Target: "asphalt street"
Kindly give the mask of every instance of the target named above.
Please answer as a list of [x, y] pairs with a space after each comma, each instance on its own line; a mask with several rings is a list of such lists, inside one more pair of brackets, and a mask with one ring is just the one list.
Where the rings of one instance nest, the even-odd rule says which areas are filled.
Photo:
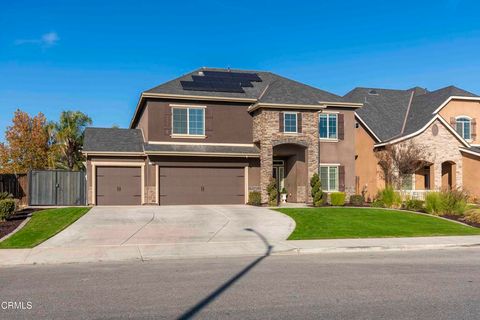
[[172, 319], [179, 318], [218, 319], [449, 319], [480, 319], [480, 248], [426, 251], [324, 254], [297, 256], [276, 256], [171, 260], [119, 263], [94, 263], [62, 265], [41, 265], [0, 268], [0, 319]]

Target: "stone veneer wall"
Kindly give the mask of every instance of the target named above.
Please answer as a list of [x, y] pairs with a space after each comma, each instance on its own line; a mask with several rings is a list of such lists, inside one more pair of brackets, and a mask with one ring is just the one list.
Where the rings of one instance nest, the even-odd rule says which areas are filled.
[[[319, 142], [318, 129], [318, 113], [315, 111], [302, 111], [302, 133], [294, 134], [283, 133], [279, 132], [279, 113], [284, 110], [276, 110], [264, 109], [256, 112], [253, 117], [253, 139], [255, 143], [259, 143], [260, 149], [260, 164], [261, 168], [260, 179], [260, 184], [262, 196], [262, 202], [268, 202], [268, 196], [266, 188], [272, 176], [273, 164], [273, 146], [287, 143], [296, 143], [307, 147], [307, 157], [308, 183], [315, 172], [318, 172], [319, 159], [318, 158], [319, 152], [318, 148]], [[298, 188], [297, 193], [297, 201], [300, 202], [304, 201], [308, 202], [312, 202], [309, 183], [303, 188]]]
[[[430, 158], [426, 160], [434, 164], [434, 188], [437, 190], [441, 189], [442, 179], [441, 164], [446, 161], [450, 161], [455, 162], [456, 166], [455, 174], [456, 178], [455, 182], [457, 187], [463, 187], [463, 158], [461, 153], [458, 148], [463, 145], [447, 128], [443, 123], [438, 120], [436, 120], [433, 124], [422, 133], [412, 139], [413, 142], [423, 147], [430, 154]], [[434, 136], [432, 128], [435, 124], [438, 129], [438, 134]]]

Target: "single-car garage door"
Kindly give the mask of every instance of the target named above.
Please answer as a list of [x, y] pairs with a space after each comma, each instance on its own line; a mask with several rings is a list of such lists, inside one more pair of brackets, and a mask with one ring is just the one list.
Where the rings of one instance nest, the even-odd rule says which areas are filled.
[[141, 171], [140, 167], [96, 167], [96, 205], [141, 205]]
[[160, 186], [159, 190], [160, 194], [160, 205], [189, 204], [245, 204], [245, 183], [244, 168], [212, 167], [161, 167], [159, 181]]

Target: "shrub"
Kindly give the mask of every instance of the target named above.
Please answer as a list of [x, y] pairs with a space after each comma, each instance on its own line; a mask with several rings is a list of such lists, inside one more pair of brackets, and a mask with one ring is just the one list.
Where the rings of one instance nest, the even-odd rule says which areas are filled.
[[331, 205], [336, 206], [344, 206], [345, 204], [346, 194], [343, 192], [335, 192], [330, 194], [330, 199]]
[[6, 199], [13, 199], [13, 195], [7, 192], [0, 192], [0, 201]]
[[428, 192], [425, 198], [425, 211], [430, 214], [436, 215], [440, 215], [441, 213], [441, 198], [439, 193], [437, 192]]
[[350, 197], [350, 201], [349, 199], [350, 204], [356, 206], [360, 206], [364, 204], [365, 200], [364, 196], [360, 195], [353, 195], [351, 196]]
[[269, 183], [267, 187], [267, 192], [269, 197], [268, 204], [271, 206], [277, 206], [278, 204], [278, 192], [276, 184], [276, 180], [272, 178]]
[[255, 206], [260, 206], [261, 204], [261, 193], [257, 191], [252, 191], [249, 193], [249, 197], [248, 204]]
[[371, 206], [374, 207], [381, 208], [385, 208], [386, 206], [384, 202], [380, 199], [376, 199], [372, 202]]
[[2, 199], [4, 200], [0, 200], [0, 220], [5, 220], [11, 217], [15, 211], [16, 209], [16, 201], [13, 199]]
[[394, 190], [392, 186], [388, 186], [384, 189], [379, 191], [377, 198], [382, 201], [386, 208], [398, 208], [400, 207], [402, 202], [400, 194]]
[[323, 205], [325, 203], [325, 199], [326, 197], [321, 188], [321, 184], [318, 173], [315, 173], [312, 177], [310, 181], [311, 189], [311, 193], [313, 200], [313, 204], [315, 207], [319, 207]]
[[480, 209], [470, 209], [472, 210], [468, 210], [465, 214], [464, 221], [468, 223], [480, 224]]
[[468, 196], [464, 191], [460, 190], [449, 190], [440, 192], [440, 199], [441, 211], [440, 209], [442, 215], [463, 215], [466, 210], [467, 206], [467, 202]]
[[406, 210], [417, 211], [422, 211], [424, 208], [424, 201], [421, 200], [411, 199], [409, 200], [408, 200], [404, 203], [404, 207]]

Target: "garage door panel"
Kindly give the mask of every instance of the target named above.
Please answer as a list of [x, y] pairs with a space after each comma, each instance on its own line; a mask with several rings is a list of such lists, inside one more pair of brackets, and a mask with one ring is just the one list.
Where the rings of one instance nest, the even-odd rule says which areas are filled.
[[141, 205], [141, 167], [97, 167], [96, 178], [96, 197], [98, 205]]
[[244, 168], [204, 167], [200, 168], [186, 167], [162, 167], [160, 170], [160, 204], [242, 204], [245, 202], [244, 187], [245, 180], [244, 173]]

